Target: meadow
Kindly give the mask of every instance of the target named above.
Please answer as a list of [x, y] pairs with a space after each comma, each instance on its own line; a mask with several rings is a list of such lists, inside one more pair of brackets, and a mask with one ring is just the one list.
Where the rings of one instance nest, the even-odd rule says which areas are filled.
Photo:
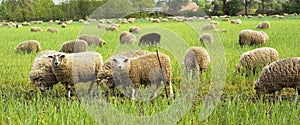
[[[300, 23], [300, 16], [288, 16], [283, 19], [275, 19], [270, 17], [249, 19], [243, 18], [242, 23], [238, 25], [216, 19], [222, 24], [215, 26], [219, 29], [227, 29], [226, 33], [221, 32], [217, 34], [220, 39], [226, 60], [224, 89], [222, 89], [222, 95], [215, 103], [214, 109], [209, 113], [207, 118], [200, 115], [204, 112], [203, 108], [206, 108], [204, 98], [211, 88], [211, 79], [213, 75], [212, 69], [215, 65], [211, 65], [207, 73], [202, 74], [201, 82], [198, 86], [194, 101], [188, 100], [184, 105], [191, 108], [180, 114], [180, 110], [159, 119], [169, 119], [170, 121], [157, 122], [153, 121], [148, 121], [144, 123], [134, 123], [135, 120], [126, 120], [122, 122], [116, 119], [122, 119], [114, 112], [95, 112], [91, 115], [93, 109], [89, 109], [83, 104], [76, 100], [67, 100], [64, 95], [63, 85], [56, 84], [53, 90], [42, 94], [33, 87], [30, 83], [29, 74], [33, 62], [38, 53], [26, 54], [15, 54], [14, 49], [20, 42], [33, 39], [39, 41], [43, 50], [59, 50], [62, 43], [66, 41], [76, 39], [81, 33], [91, 33], [98, 28], [91, 29], [81, 23], [77, 22], [68, 25], [67, 28], [62, 28], [58, 25], [52, 23], [34, 24], [29, 27], [24, 27], [19, 29], [15, 28], [0, 27], [0, 67], [1, 65], [0, 75], [1, 79], [0, 84], [0, 124], [49, 124], [54, 125], [75, 124], [101, 124], [97, 122], [100, 121], [104, 124], [153, 124], [157, 123], [162, 124], [251, 124], [300, 124], [299, 103], [297, 92], [292, 89], [285, 89], [281, 96], [262, 98], [256, 98], [255, 91], [252, 86], [260, 74], [252, 75], [249, 77], [239, 74], [234, 74], [234, 67], [238, 62], [241, 54], [247, 51], [260, 47], [271, 47], [276, 49], [279, 53], [280, 59], [300, 56], [300, 43], [299, 39]], [[119, 51], [119, 34], [123, 31], [127, 31], [131, 25], [138, 26], [142, 28], [153, 27], [159, 27], [172, 32], [172, 34], [177, 34], [179, 39], [175, 39], [174, 44], [168, 45], [179, 52], [185, 51], [183, 47], [177, 43], [182, 41], [189, 46], [204, 46], [199, 41], [199, 35], [196, 30], [202, 27], [193, 27], [184, 22], [176, 22], [172, 21], [153, 24], [148, 21], [137, 20], [134, 24], [122, 24], [118, 31], [111, 31], [97, 35], [106, 41], [106, 46], [94, 50], [101, 54], [105, 60]], [[125, 98], [113, 97], [109, 97], [109, 103], [117, 110], [131, 116], [153, 116], [165, 111], [172, 104], [180, 104], [173, 100], [167, 100], [163, 94], [152, 102], [138, 102]], [[241, 30], [246, 29], [255, 29], [255, 26], [262, 21], [269, 21], [272, 28], [260, 31], [266, 32], [269, 37], [269, 41], [265, 44], [260, 46], [250, 46], [240, 47], [238, 44], [238, 35]], [[180, 61], [172, 61], [174, 78], [173, 79], [173, 86], [177, 96], [182, 81], [180, 81]], [[57, 27], [61, 31], [58, 33], [50, 33], [46, 31], [47, 27]], [[40, 26], [44, 32], [29, 32], [31, 26]], [[94, 113], [103, 114], [112, 118], [98, 118]], [[174, 59], [177, 54], [170, 52], [166, 52]], [[209, 52], [219, 51], [213, 49]], [[172, 120], [179, 121], [174, 123]], [[238, 17], [231, 17], [234, 19]]]

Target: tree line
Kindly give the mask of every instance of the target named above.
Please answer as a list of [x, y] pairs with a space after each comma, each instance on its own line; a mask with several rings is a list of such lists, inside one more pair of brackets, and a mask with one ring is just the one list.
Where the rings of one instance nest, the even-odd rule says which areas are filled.
[[[216, 0], [212, 2], [205, 0], [191, 0], [194, 2], [199, 6], [199, 11], [195, 12], [181, 12], [180, 10], [181, 6], [186, 5], [190, 0], [159, 0], [155, 4], [154, 0], [126, 0], [131, 2], [127, 6], [118, 0], [112, 0], [115, 1], [116, 7], [106, 7], [101, 16], [100, 17], [114, 18], [115, 16], [114, 9], [122, 8], [124, 10], [133, 10], [138, 13], [129, 15], [132, 17], [141, 18], [139, 17], [159, 16], [163, 16], [163, 13], [167, 13], [177, 15], [195, 16], [196, 15], [204, 12], [209, 15], [236, 15], [239, 11], [245, 10], [245, 14], [267, 14], [272, 15], [272, 14], [295, 13], [300, 13], [300, 0], [232, 0]], [[73, 20], [86, 19], [90, 15], [98, 8], [111, 0], [67, 0], [56, 3], [52, 0], [2, 0], [0, 6], [0, 20], [21, 21], [41, 20], [45, 21], [57, 19], [62, 20]], [[145, 12], [145, 10], [153, 7], [159, 8], [163, 8], [162, 12], [160, 11], [161, 15], [158, 14], [154, 15], [150, 12]]]

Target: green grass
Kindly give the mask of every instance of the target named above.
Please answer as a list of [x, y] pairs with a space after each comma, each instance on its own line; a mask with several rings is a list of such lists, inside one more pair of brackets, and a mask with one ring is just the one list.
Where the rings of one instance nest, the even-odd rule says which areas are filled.
[[[30, 32], [30, 27], [24, 27], [20, 29], [3, 27], [0, 27], [0, 64], [1, 68], [0, 73], [0, 110], [2, 110], [0, 117], [0, 124], [56, 124], [60, 125], [67, 124], [100, 124], [96, 121], [104, 118], [96, 118], [91, 115], [92, 111], [86, 110], [85, 106], [76, 100], [65, 100], [63, 86], [59, 84], [55, 86], [52, 91], [42, 94], [34, 89], [30, 83], [29, 74], [33, 62], [37, 54], [35, 53], [25, 55], [17, 54], [13, 52], [18, 43], [31, 39], [39, 41], [43, 50], [59, 50], [62, 43], [69, 40], [75, 39], [81, 34], [88, 33], [100, 36], [106, 41], [106, 45], [93, 51], [99, 52], [105, 60], [117, 52], [128, 49], [121, 46], [117, 46], [119, 42], [119, 35], [122, 31], [126, 31], [133, 25], [145, 28], [150, 28], [150, 30], [156, 30], [171, 36], [162, 38], [162, 41], [167, 41], [167, 45], [160, 45], [177, 51], [169, 51], [165, 48], [159, 49], [171, 56], [173, 67], [173, 77], [174, 89], [177, 95], [180, 88], [185, 87], [180, 83], [181, 79], [180, 75], [181, 71], [180, 65], [183, 57], [178, 57], [189, 46], [204, 46], [199, 43], [200, 23], [191, 25], [199, 27], [190, 27], [187, 23], [170, 21], [172, 22], [154, 24], [143, 21], [135, 21], [138, 23], [132, 24], [123, 24], [118, 31], [103, 32], [94, 27], [84, 26], [80, 23], [76, 22], [63, 29], [59, 25], [46, 23], [41, 25], [32, 25], [39, 26], [45, 31], [37, 33]], [[182, 112], [173, 112], [170, 116], [173, 120], [180, 119], [176, 124], [281, 124], [299, 124], [299, 113], [298, 96], [294, 96], [296, 92], [292, 89], [285, 89], [290, 96], [282, 98], [255, 99], [255, 92], [253, 88], [253, 82], [258, 78], [258, 74], [250, 77], [245, 77], [241, 75], [234, 75], [234, 66], [239, 60], [241, 54], [247, 51], [260, 47], [272, 47], [279, 51], [280, 59], [289, 57], [300, 56], [300, 43], [299, 39], [300, 23], [300, 17], [287, 17], [284, 19], [274, 19], [267, 17], [262, 19], [242, 19], [243, 23], [239, 25], [232, 24], [216, 19], [222, 23], [216, 27], [220, 29], [227, 29], [228, 33], [223, 33], [215, 34], [219, 36], [224, 47], [226, 60], [226, 77], [225, 86], [220, 101], [207, 119], [200, 121], [199, 114], [203, 113], [204, 101], [205, 96], [213, 88], [209, 85], [213, 84], [211, 71], [216, 70], [217, 66], [211, 65], [207, 73], [203, 74], [197, 89], [198, 93], [193, 104], [186, 114]], [[109, 97], [109, 104], [119, 111], [132, 116], [153, 116], [167, 110], [168, 106], [166, 97], [162, 96], [151, 102], [136, 102], [126, 98]], [[246, 29], [255, 29], [255, 26], [262, 21], [269, 21], [272, 29], [262, 30], [268, 34], [269, 40], [266, 44], [261, 46], [241, 47], [238, 44], [238, 35], [241, 30]], [[95, 109], [94, 113], [101, 116], [111, 116], [111, 120], [119, 115], [114, 112], [95, 112], [99, 109]], [[57, 27], [61, 31], [58, 33], [46, 33], [47, 27]], [[188, 107], [190, 103], [180, 105]], [[219, 51], [211, 49], [210, 53]], [[174, 100], [169, 104], [177, 104]], [[116, 123], [121, 124], [118, 120], [114, 119]], [[148, 123], [156, 123], [152, 121]]]

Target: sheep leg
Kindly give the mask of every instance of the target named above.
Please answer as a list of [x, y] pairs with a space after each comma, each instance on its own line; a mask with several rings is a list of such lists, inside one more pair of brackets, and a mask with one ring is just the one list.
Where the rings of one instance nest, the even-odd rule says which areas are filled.
[[135, 88], [133, 86], [131, 89], [132, 93], [131, 94], [131, 99], [134, 100], [135, 90]]
[[170, 97], [173, 97], [174, 95], [173, 89], [172, 86], [171, 79], [168, 83], [169, 87], [170, 91], [169, 89], [170, 93]]

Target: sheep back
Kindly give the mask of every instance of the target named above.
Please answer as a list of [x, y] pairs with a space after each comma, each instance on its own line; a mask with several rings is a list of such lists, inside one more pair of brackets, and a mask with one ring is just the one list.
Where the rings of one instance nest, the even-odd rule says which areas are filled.
[[86, 41], [82, 40], [72, 40], [68, 41], [62, 44], [60, 51], [63, 52], [67, 53], [71, 53], [86, 52], [87, 51], [88, 43]]
[[201, 47], [193, 46], [194, 47], [190, 47], [185, 53], [184, 58], [184, 63], [186, 70], [187, 73], [191, 71], [194, 72], [199, 71], [197, 72], [203, 71], [207, 69], [210, 63], [210, 58], [208, 53], [207, 50]]
[[262, 31], [246, 30], [242, 30], [239, 34], [239, 44], [240, 46], [247, 45], [257, 45], [266, 43], [268, 41], [268, 37], [267, 34]]
[[14, 51], [16, 53], [26, 53], [37, 52], [41, 51], [41, 48], [39, 42], [35, 40], [27, 40], [29, 41], [25, 41], [18, 44]]

